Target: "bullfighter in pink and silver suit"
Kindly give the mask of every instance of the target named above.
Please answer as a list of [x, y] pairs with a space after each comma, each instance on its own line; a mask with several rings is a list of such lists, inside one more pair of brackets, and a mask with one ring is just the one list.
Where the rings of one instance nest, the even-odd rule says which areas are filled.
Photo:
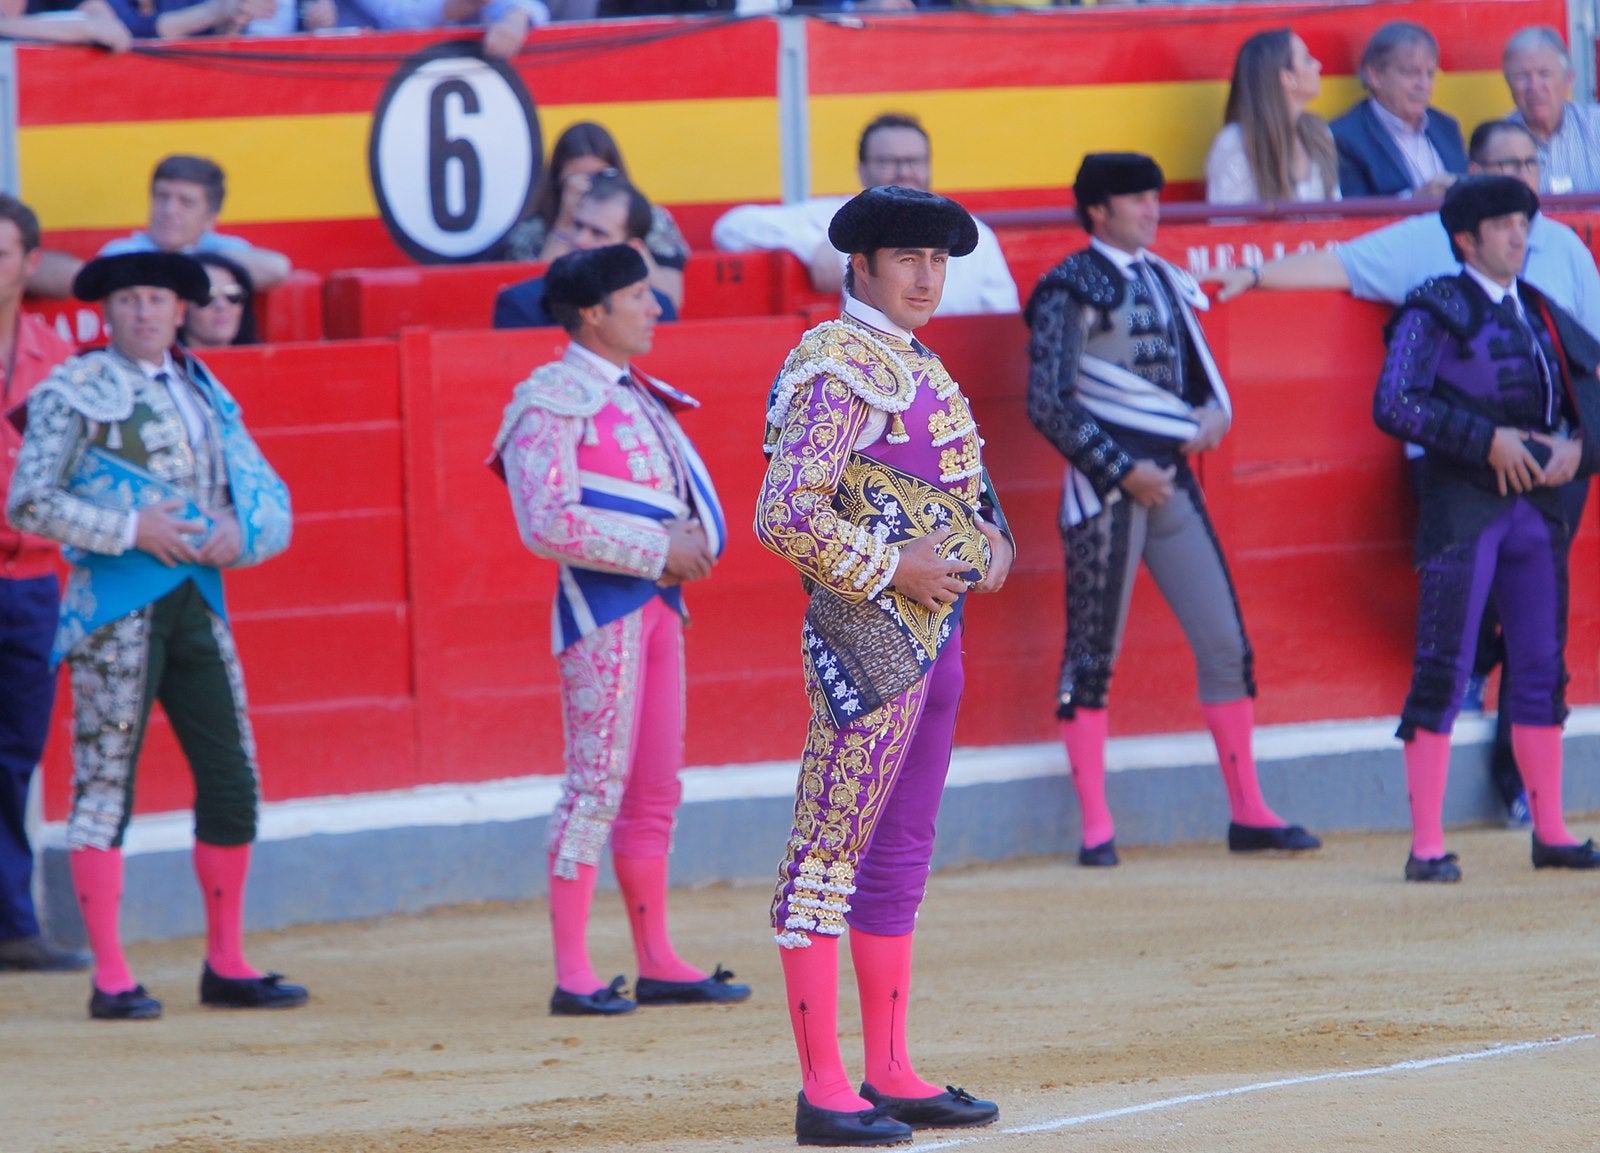
[[[557, 1015], [607, 1015], [632, 1011], [637, 1004], [743, 1001], [750, 991], [719, 966], [710, 976], [677, 957], [666, 924], [667, 865], [683, 761], [684, 698], [681, 584], [708, 576], [725, 540], [723, 517], [710, 476], [671, 412], [697, 403], [631, 367], [630, 358], [649, 351], [660, 309], [649, 290], [646, 264], [634, 247], [620, 245], [569, 254], [552, 264], [545, 282], [544, 305], [573, 338], [562, 360], [539, 368], [514, 390], [490, 462], [506, 479], [521, 539], [532, 552], [560, 564], [552, 631], [559, 666], [566, 746], [566, 776], [548, 825], [548, 870], [557, 980], [550, 1011]], [[629, 913], [639, 972], [632, 1000], [622, 994], [623, 977], [602, 983], [588, 959], [586, 932], [597, 869], [609, 838], [614, 869]]]
[[[762, 543], [798, 568], [811, 595], [802, 632], [804, 679], [812, 713], [799, 771], [794, 821], [771, 910], [802, 1074], [795, 1129], [801, 1145], [880, 1145], [909, 1139], [913, 1128], [986, 1125], [999, 1114], [996, 1105], [921, 1080], [906, 1055], [906, 1012], [915, 917], [925, 890], [963, 680], [961, 634], [965, 593], [998, 589], [1010, 566], [1013, 544], [986, 482], [977, 427], [965, 397], [937, 358], [913, 336], [939, 304], [948, 257], [970, 253], [978, 237], [971, 217], [955, 202], [918, 190], [881, 186], [859, 194], [833, 217], [829, 240], [850, 258], [843, 316], [807, 332], [777, 378], [768, 415], [769, 466], [758, 502], [755, 528]], [[838, 941], [848, 927], [862, 1010], [866, 1080], [858, 1093], [844, 1071], [837, 1033]]]

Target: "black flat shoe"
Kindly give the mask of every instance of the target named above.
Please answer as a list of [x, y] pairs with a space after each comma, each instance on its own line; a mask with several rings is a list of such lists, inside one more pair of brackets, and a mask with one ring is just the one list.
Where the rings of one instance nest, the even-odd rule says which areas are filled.
[[1080, 867], [1115, 867], [1119, 862], [1113, 838], [1095, 846], [1080, 846], [1077, 857]]
[[731, 982], [735, 974], [718, 964], [713, 974], [698, 981], [670, 981], [640, 976], [634, 987], [635, 999], [640, 1005], [649, 1004], [735, 1003], [748, 999], [751, 993], [749, 986]]
[[1558, 868], [1577, 870], [1592, 870], [1600, 867], [1600, 853], [1592, 839], [1577, 845], [1545, 845], [1535, 835], [1532, 839], [1532, 863], [1535, 869]]
[[1269, 851], [1302, 852], [1321, 848], [1321, 840], [1301, 826], [1295, 825], [1276, 827], [1252, 826], [1230, 822], [1227, 839], [1229, 851], [1237, 853], [1248, 853]]
[[997, 1119], [1000, 1110], [995, 1103], [977, 1099], [959, 1087], [947, 1086], [945, 1092], [927, 1098], [904, 1098], [884, 1096], [867, 1082], [860, 1086], [860, 1095], [877, 1107], [886, 1109], [889, 1116], [915, 1129], [976, 1127], [990, 1124]]
[[284, 983], [283, 974], [273, 973], [253, 978], [228, 978], [218, 975], [208, 963], [204, 965], [200, 985], [200, 1003], [205, 1006], [228, 1008], [284, 1009], [304, 1005], [310, 998], [305, 987]]
[[143, 985], [136, 985], [134, 988], [116, 993], [107, 993], [94, 986], [88, 1008], [91, 1019], [112, 1020], [144, 1020], [160, 1018], [162, 1011], [161, 1002], [149, 995]]
[[1407, 881], [1430, 883], [1456, 883], [1462, 881], [1462, 871], [1457, 863], [1458, 855], [1452, 852], [1437, 858], [1422, 859], [1410, 854], [1405, 867], [1405, 877]]
[[575, 994], [557, 987], [551, 996], [550, 1015], [590, 1016], [609, 1016], [629, 1013], [636, 1009], [636, 1003], [621, 994], [625, 983], [623, 976], [618, 976], [606, 987], [588, 994]]
[[797, 1141], [799, 1145], [868, 1147], [900, 1144], [912, 1141], [913, 1133], [911, 1126], [892, 1119], [882, 1105], [856, 1112], [827, 1110], [810, 1105], [802, 1092], [797, 1097], [795, 1129]]

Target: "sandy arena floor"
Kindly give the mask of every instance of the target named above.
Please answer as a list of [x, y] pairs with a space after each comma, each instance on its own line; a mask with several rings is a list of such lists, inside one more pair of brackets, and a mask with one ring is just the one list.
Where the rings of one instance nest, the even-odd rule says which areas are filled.
[[[1600, 876], [1532, 871], [1526, 834], [1484, 829], [1452, 835], [1467, 881], [1451, 888], [1403, 884], [1403, 836], [1335, 836], [1316, 860], [1234, 860], [1218, 845], [1125, 851], [1120, 869], [1089, 872], [1055, 859], [937, 874], [924, 907], [911, 1020], [918, 1071], [1000, 1102], [1000, 1123], [983, 1131], [925, 1131], [913, 1149], [960, 1148], [979, 1153], [1325, 1150], [1478, 1151], [1600, 1149], [1595, 926]], [[675, 934], [686, 956], [730, 966], [757, 991], [744, 1006], [652, 1008], [613, 1021], [548, 1017], [551, 976], [543, 902], [475, 907], [371, 922], [308, 927], [251, 938], [252, 958], [312, 987], [309, 1007], [273, 1015], [203, 1010], [193, 1000], [202, 947], [194, 939], [131, 947], [135, 972], [168, 1007], [158, 1023], [89, 1022], [85, 976], [0, 976], [0, 1153], [211, 1153], [589, 1153], [791, 1149], [796, 1071], [781, 1000], [776, 952], [764, 927], [768, 888], [753, 884], [675, 893]], [[601, 973], [634, 972], [624, 919], [613, 894], [601, 894], [590, 944]], [[845, 996], [845, 1053], [854, 1070], [860, 1060], [853, 996]]]

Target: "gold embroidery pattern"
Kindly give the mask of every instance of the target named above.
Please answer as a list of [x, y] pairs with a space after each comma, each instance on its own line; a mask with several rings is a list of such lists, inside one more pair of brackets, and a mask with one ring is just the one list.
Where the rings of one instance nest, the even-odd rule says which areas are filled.
[[[962, 576], [975, 583], [987, 573], [990, 558], [988, 541], [977, 528], [971, 504], [937, 487], [866, 456], [851, 453], [836, 490], [835, 506], [840, 516], [872, 534], [873, 538], [891, 545], [931, 534], [942, 526], [952, 530], [942, 550], [946, 556], [964, 561], [971, 570]], [[878, 605], [896, 619], [931, 659], [940, 650], [942, 628], [954, 606], [943, 605], [934, 613], [892, 589], [884, 589], [876, 598]]]
[[643, 614], [635, 611], [588, 634], [559, 654], [561, 694], [566, 744], [566, 771], [561, 793], [548, 822], [546, 851], [553, 855], [553, 874], [564, 879], [576, 879], [578, 865], [598, 865], [621, 804], [631, 758]]
[[809, 947], [812, 933], [835, 937], [843, 934], [859, 861], [901, 769], [927, 695], [927, 677], [902, 696], [839, 730], [829, 724], [820, 680], [808, 654], [804, 663], [806, 689], [813, 710], [799, 772], [793, 827], [779, 874], [771, 916], [780, 946]]
[[897, 552], [869, 532], [837, 514], [832, 499], [844, 471], [849, 448], [870, 414], [845, 382], [832, 375], [818, 375], [803, 394], [792, 392], [793, 402], [772, 455], [756, 507], [755, 532], [765, 546], [794, 565], [803, 574], [851, 602], [877, 595], [892, 579]]

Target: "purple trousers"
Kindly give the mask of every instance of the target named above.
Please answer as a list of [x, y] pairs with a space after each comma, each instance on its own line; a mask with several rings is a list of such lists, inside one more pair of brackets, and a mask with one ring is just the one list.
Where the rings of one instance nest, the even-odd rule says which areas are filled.
[[1422, 564], [1414, 677], [1402, 716], [1400, 735], [1409, 740], [1417, 728], [1447, 734], [1452, 730], [1473, 665], [1479, 621], [1491, 595], [1501, 617], [1510, 687], [1506, 708], [1512, 723], [1534, 726], [1558, 725], [1566, 718], [1564, 657], [1567, 587], [1567, 536], [1527, 500], [1518, 499], [1473, 539], [1454, 545]]
[[874, 935], [899, 936], [912, 933], [929, 872], [939, 806], [949, 766], [955, 722], [964, 682], [960, 635], [951, 638], [930, 671], [904, 695], [844, 727], [834, 728], [821, 697], [824, 687], [808, 657], [805, 665], [806, 689], [813, 708], [799, 774], [794, 821], [771, 909], [779, 945], [804, 948], [812, 935], [841, 936], [847, 924]]

